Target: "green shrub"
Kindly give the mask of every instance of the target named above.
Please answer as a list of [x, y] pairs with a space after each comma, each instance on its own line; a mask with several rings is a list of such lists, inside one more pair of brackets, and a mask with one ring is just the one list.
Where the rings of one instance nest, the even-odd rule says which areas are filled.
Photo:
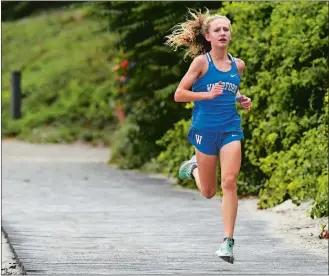
[[292, 199], [294, 203], [298, 204], [303, 200], [316, 197], [318, 189], [318, 179], [327, 165], [328, 156], [327, 147], [327, 137], [322, 133], [324, 128], [320, 127], [309, 130], [305, 133], [300, 143], [292, 145], [291, 150], [276, 152], [261, 159], [261, 168], [269, 177], [265, 184], [264, 188], [260, 192], [260, 207], [272, 207], [282, 202], [287, 199]]
[[321, 175], [317, 178], [317, 187], [318, 189], [315, 196], [314, 201], [313, 201], [311, 210], [309, 210], [309, 214], [311, 218], [327, 217], [329, 215], [328, 210], [328, 168], [327, 168], [322, 171]]
[[321, 112], [325, 90], [327, 86], [326, 77], [328, 69], [327, 58], [328, 38], [327, 40], [328, 27], [326, 23], [328, 18], [328, 6], [323, 3], [311, 3], [307, 2], [291, 3], [241, 3], [236, 2], [232, 3], [225, 3], [223, 8], [218, 12], [226, 15], [233, 20], [233, 32], [232, 43], [229, 50], [234, 55], [243, 59], [247, 63], [241, 86], [241, 92], [252, 98], [253, 103], [251, 112], [242, 111], [243, 125], [246, 139], [244, 144], [245, 154], [245, 159], [242, 163], [242, 171], [245, 177], [243, 180], [253, 185], [262, 183], [266, 177], [260, 168], [260, 159], [265, 157], [275, 152], [288, 151], [294, 143], [299, 143], [303, 133], [318, 126], [318, 119]]
[[261, 169], [267, 174], [268, 178], [263, 189], [260, 192], [259, 208], [263, 208], [272, 207], [282, 202], [287, 199], [291, 199], [294, 203], [298, 204], [302, 201], [308, 199], [313, 199], [313, 205], [310, 211], [310, 216], [315, 217], [328, 216], [328, 124], [328, 96], [326, 95], [325, 99], [324, 112], [321, 118], [319, 127], [311, 129], [304, 133], [299, 143], [295, 143], [289, 150], [285, 151], [275, 152], [261, 159]]
[[162, 169], [161, 172], [166, 174], [175, 178], [179, 184], [186, 185], [192, 185], [191, 181], [181, 181], [178, 177], [178, 169], [182, 161], [186, 160], [191, 158], [194, 153], [194, 147], [187, 141], [187, 137], [188, 131], [192, 120], [182, 120], [175, 123], [173, 129], [168, 130], [164, 136], [159, 140], [158, 139], [157, 144], [163, 148], [163, 149], [156, 159]]
[[[141, 164], [145, 163], [138, 154], [136, 154], [139, 150], [139, 145], [130, 138], [136, 136], [140, 132], [140, 128], [135, 124], [127, 120], [126, 120], [122, 126], [115, 131], [113, 136], [111, 139], [111, 144], [113, 149], [111, 155], [110, 163], [114, 164], [123, 169], [132, 169]], [[129, 156], [129, 158], [126, 157]]]

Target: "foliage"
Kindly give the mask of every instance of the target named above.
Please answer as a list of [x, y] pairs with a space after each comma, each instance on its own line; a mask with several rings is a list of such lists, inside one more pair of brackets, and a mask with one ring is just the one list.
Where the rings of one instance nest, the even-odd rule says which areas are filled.
[[313, 217], [328, 216], [328, 168], [325, 160], [328, 160], [328, 135], [325, 135], [323, 124], [320, 127], [311, 129], [305, 133], [300, 142], [295, 144], [287, 151], [276, 152], [261, 160], [261, 168], [269, 176], [264, 187], [260, 192], [260, 200], [259, 205], [261, 208], [268, 207], [272, 207], [290, 198], [295, 204], [299, 205], [303, 200], [311, 198], [315, 199], [311, 213]]
[[[2, 60], [2, 112], [2, 130], [3, 136], [14, 136], [36, 142], [68, 142], [80, 139], [108, 144], [112, 132], [116, 123], [113, 113], [109, 106], [111, 95], [115, 93], [117, 88], [112, 70], [113, 65], [111, 60], [115, 58], [117, 52], [108, 50], [108, 45], [113, 45], [115, 41], [115, 36], [103, 31], [104, 21], [89, 18], [89, 5], [76, 8], [68, 8], [64, 10], [58, 10], [50, 13], [12, 22], [3, 23], [2, 29], [3, 47], [4, 54]], [[22, 120], [12, 120], [10, 116], [10, 82], [12, 70], [20, 70], [22, 74]]]
[[174, 123], [183, 118], [188, 118], [189, 114], [182, 105], [175, 103], [173, 99], [173, 94], [181, 77], [185, 72], [189, 65], [183, 58], [181, 53], [172, 51], [164, 45], [165, 37], [174, 24], [183, 21], [188, 7], [200, 8], [204, 6], [211, 8], [220, 7], [222, 3], [214, 2], [150, 2], [127, 1], [123, 2], [112, 2], [100, 3], [95, 9], [95, 16], [109, 18], [109, 29], [116, 32], [120, 36], [120, 40], [117, 44], [118, 49], [123, 49], [128, 55], [129, 62], [134, 62], [135, 66], [130, 72], [130, 78], [126, 86], [126, 92], [122, 98], [127, 116], [127, 127], [122, 126], [129, 137], [129, 145], [125, 148], [118, 142], [113, 145], [113, 156], [112, 161], [124, 168], [138, 168], [159, 154], [161, 147], [154, 142], [161, 138]]
[[[141, 160], [141, 156], [135, 153], [140, 151], [138, 143], [135, 143], [132, 137], [136, 136], [140, 131], [139, 127], [135, 124], [130, 122], [129, 118], [122, 126], [115, 131], [112, 140], [112, 148], [116, 149], [115, 151], [111, 151], [111, 156], [110, 163], [114, 164], [121, 168], [132, 169], [142, 163], [145, 163], [145, 160]], [[129, 162], [126, 161], [129, 156]]]
[[323, 174], [327, 167], [327, 136], [324, 131], [328, 117], [323, 108], [323, 101], [325, 92], [328, 87], [327, 78], [328, 41], [327, 37], [328, 29], [328, 6], [323, 3], [318, 3], [298, 2], [300, 3], [236, 3], [226, 4], [221, 12], [233, 18], [233, 29], [235, 34], [231, 49], [234, 55], [241, 57], [247, 64], [244, 81], [241, 87], [243, 92], [253, 99], [253, 110], [249, 113], [243, 112], [243, 124], [246, 136], [244, 164], [251, 166], [249, 170], [244, 165], [242, 169], [246, 181], [249, 182], [248, 171], [255, 171], [259, 175], [256, 179], [260, 182], [265, 179], [265, 185], [260, 193], [260, 207], [265, 208], [279, 203], [286, 199], [291, 198], [297, 203], [306, 198], [316, 198], [313, 213], [321, 209], [321, 215], [328, 214], [327, 207], [328, 194], [324, 188], [326, 186]]
[[[190, 126], [191, 120], [181, 120], [176, 123], [172, 129], [168, 130], [164, 136], [156, 143], [164, 149], [157, 158], [158, 163], [162, 169], [162, 172], [170, 176], [177, 178], [177, 170], [184, 159], [185, 160], [190, 159], [194, 153], [194, 149], [192, 145], [187, 141], [187, 134]], [[187, 181], [183, 182], [179, 179], [177, 179], [180, 184], [184, 184], [188, 183]]]
[[[328, 41], [326, 35], [328, 31], [328, 7], [323, 3], [225, 3], [218, 13], [227, 15], [232, 21], [233, 39], [229, 50], [233, 55], [243, 59], [247, 63], [240, 91], [253, 99], [252, 112], [242, 111], [244, 133], [246, 138], [243, 142], [244, 153], [241, 171], [238, 182], [238, 194], [256, 194], [260, 191], [260, 208], [270, 207], [290, 198], [296, 203], [309, 198], [315, 198], [311, 215], [316, 216], [328, 215], [327, 199], [328, 200], [326, 171], [327, 171], [327, 137], [324, 130], [327, 125], [328, 115], [325, 111], [323, 101], [327, 86], [327, 76]], [[189, 121], [180, 121], [178, 126], [187, 126], [177, 132], [177, 125], [158, 141], [164, 147], [157, 160], [167, 165], [166, 171], [172, 173], [177, 170], [180, 161], [188, 158], [186, 152], [190, 147], [181, 141], [186, 138]], [[178, 146], [182, 143], [187, 149], [183, 150]]]
[[7, 21], [16, 20], [43, 12], [46, 10], [58, 8], [64, 6], [71, 5], [76, 2], [68, 1], [28, 1], [2, 1], [1, 6], [1, 15], [2, 13], [1, 21]]

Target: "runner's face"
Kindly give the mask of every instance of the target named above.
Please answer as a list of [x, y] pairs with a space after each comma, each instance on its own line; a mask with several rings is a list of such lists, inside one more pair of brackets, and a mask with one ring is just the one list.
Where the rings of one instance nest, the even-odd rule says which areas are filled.
[[228, 21], [224, 19], [219, 18], [212, 21], [209, 26], [208, 32], [209, 33], [205, 35], [206, 40], [210, 42], [212, 46], [212, 47], [221, 48], [226, 48], [228, 45], [231, 39], [230, 25]]

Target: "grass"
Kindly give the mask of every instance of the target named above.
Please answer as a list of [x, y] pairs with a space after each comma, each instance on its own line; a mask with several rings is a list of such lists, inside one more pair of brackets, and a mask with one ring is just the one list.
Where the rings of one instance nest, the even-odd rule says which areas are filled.
[[[109, 138], [115, 126], [115, 119], [109, 106], [109, 102], [116, 85], [112, 72], [113, 60], [117, 54], [112, 46], [116, 38], [106, 30], [106, 21], [99, 18], [93, 18], [90, 14], [91, 5], [81, 5], [49, 11], [15, 21], [2, 23], [2, 119], [3, 123], [2, 130], [3, 136], [12, 136], [33, 142], [68, 142], [78, 139], [109, 143]], [[22, 74], [22, 119], [14, 121], [10, 118], [11, 72], [18, 69]], [[49, 132], [49, 135], [35, 135], [40, 132], [45, 133]]]

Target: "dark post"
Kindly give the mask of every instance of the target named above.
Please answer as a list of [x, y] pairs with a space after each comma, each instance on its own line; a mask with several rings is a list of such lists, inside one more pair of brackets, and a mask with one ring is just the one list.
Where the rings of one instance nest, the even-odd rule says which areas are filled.
[[12, 119], [20, 119], [21, 117], [21, 72], [19, 71], [13, 71], [12, 74], [12, 94], [11, 111]]

